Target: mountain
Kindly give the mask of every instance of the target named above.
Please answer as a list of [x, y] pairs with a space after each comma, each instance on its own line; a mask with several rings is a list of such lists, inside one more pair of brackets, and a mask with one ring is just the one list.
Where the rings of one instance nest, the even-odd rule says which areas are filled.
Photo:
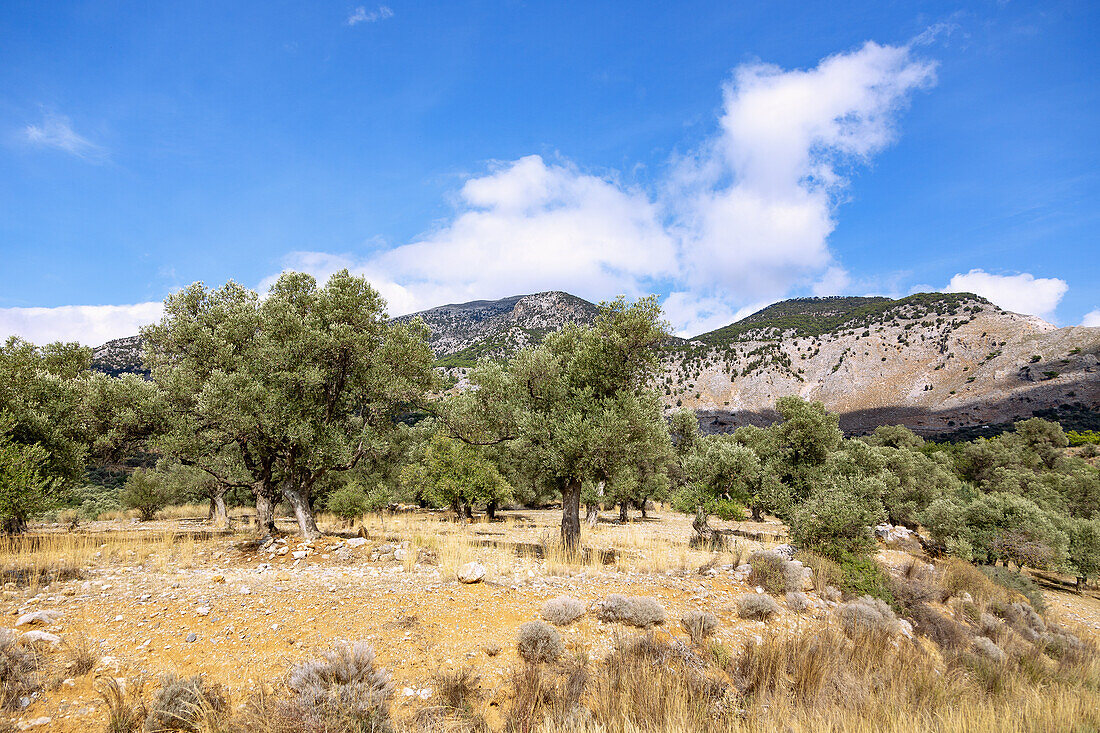
[[[1057, 328], [1037, 318], [1005, 311], [973, 294], [922, 293], [896, 300], [882, 297], [799, 298], [773, 304], [734, 323], [690, 339], [671, 338], [663, 350], [665, 372], [656, 385], [670, 409], [680, 406], [696, 409], [706, 431], [726, 431], [745, 424], [767, 424], [775, 420], [775, 399], [789, 394], [820, 401], [840, 415], [842, 427], [852, 433], [866, 432], [881, 424], [903, 424], [930, 435], [1015, 420], [1040, 412], [1048, 416], [1064, 411], [1100, 415], [1100, 328]], [[429, 328], [429, 342], [441, 366], [458, 375], [482, 356], [504, 357], [520, 348], [539, 343], [546, 334], [569, 323], [591, 324], [599, 311], [592, 303], [564, 292], [555, 291], [442, 306], [395, 319], [403, 322], [419, 316]], [[109, 374], [141, 372], [140, 339], [134, 337], [109, 342], [94, 351], [94, 367]]]
[[405, 321], [420, 317], [430, 329], [429, 343], [443, 367], [470, 367], [482, 356], [503, 357], [523, 347], [539, 343], [547, 333], [558, 330], [568, 323], [592, 323], [598, 313], [597, 305], [559, 290], [490, 301], [483, 300], [442, 306], [401, 317], [394, 320]]
[[132, 336], [113, 340], [93, 349], [92, 369], [112, 376], [132, 373], [147, 377], [149, 373], [142, 365], [142, 345], [140, 336]]
[[779, 302], [728, 326], [671, 347], [666, 354], [667, 374], [658, 384], [670, 403], [696, 409], [709, 430], [727, 430], [742, 424], [768, 424], [776, 418], [772, 405], [779, 396], [794, 395], [823, 402], [830, 410], [840, 413], [842, 427], [849, 432], [864, 432], [882, 424], [902, 423], [925, 435], [946, 432], [964, 425], [982, 425], [1028, 417], [1038, 410], [1079, 404], [1094, 410], [1100, 403], [1100, 328], [1057, 328], [1035, 317], [1008, 312], [973, 294], [924, 293], [897, 300], [881, 298], [807, 298]]

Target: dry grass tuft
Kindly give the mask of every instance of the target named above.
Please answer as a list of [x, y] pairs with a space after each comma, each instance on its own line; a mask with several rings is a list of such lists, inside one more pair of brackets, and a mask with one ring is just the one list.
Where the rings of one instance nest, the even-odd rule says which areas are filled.
[[125, 690], [118, 680], [108, 675], [97, 677], [95, 684], [96, 692], [103, 701], [107, 710], [105, 733], [131, 733], [140, 729], [146, 718], [146, 708], [141, 698], [141, 685], [137, 683], [131, 685], [129, 690]]
[[697, 646], [701, 645], [704, 641], [712, 635], [719, 625], [719, 619], [711, 613], [699, 611], [693, 611], [686, 614], [680, 621], [681, 626], [691, 639], [692, 643]]
[[150, 733], [159, 733], [163, 731], [190, 731], [195, 733], [217, 729], [228, 708], [228, 702], [220, 686], [204, 684], [200, 674], [186, 679], [170, 674], [162, 678], [161, 686], [149, 707], [143, 728]]
[[42, 684], [42, 667], [41, 660], [37, 654], [21, 645], [14, 633], [6, 629], [0, 629], [0, 710], [18, 710], [21, 698], [32, 694], [40, 689]]

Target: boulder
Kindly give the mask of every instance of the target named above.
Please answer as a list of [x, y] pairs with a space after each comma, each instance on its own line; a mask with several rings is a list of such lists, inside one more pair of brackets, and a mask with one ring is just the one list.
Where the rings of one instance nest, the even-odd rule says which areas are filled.
[[459, 568], [457, 572], [457, 577], [460, 582], [469, 584], [479, 582], [483, 580], [486, 574], [486, 567], [475, 561], [467, 563]]
[[62, 614], [58, 611], [50, 610], [40, 610], [24, 614], [19, 617], [15, 624], [16, 628], [23, 626], [46, 625], [50, 625], [56, 622]]
[[20, 638], [20, 643], [26, 645], [47, 644], [52, 647], [56, 647], [60, 645], [61, 639], [56, 635], [43, 631], [34, 630], [23, 633]]

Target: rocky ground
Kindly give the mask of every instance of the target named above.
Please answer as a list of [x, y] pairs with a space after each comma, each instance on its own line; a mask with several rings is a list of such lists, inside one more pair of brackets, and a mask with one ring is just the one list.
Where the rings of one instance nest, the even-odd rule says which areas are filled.
[[[306, 544], [291, 536], [262, 547], [245, 532], [194, 539], [161, 533], [186, 530], [193, 522], [99, 523], [83, 528], [101, 547], [81, 569], [80, 577], [35, 588], [8, 582], [3, 592], [3, 611], [9, 628], [36, 611], [48, 611], [42, 623], [24, 622], [15, 632], [40, 631], [59, 637], [59, 646], [46, 637], [35, 643], [59, 665], [54, 682], [11, 717], [21, 727], [37, 723], [51, 731], [100, 730], [107, 714], [92, 685], [97, 674], [151, 687], [162, 673], [199, 674], [228, 688], [234, 706], [278, 683], [293, 664], [340, 639], [368, 640], [396, 682], [396, 715], [408, 715], [433, 697], [433, 671], [471, 664], [479, 674], [492, 712], [503, 700], [508, 671], [519, 663], [514, 644], [517, 626], [538, 616], [543, 601], [565, 594], [591, 605], [612, 593], [656, 597], [669, 619], [656, 633], [684, 637], [677, 620], [690, 610], [708, 610], [721, 620], [717, 638], [735, 647], [770, 630], [793, 630], [821, 623], [831, 604], [809, 592], [813, 606], [803, 614], [785, 611], [769, 623], [738, 619], [733, 601], [742, 594], [757, 592], [736, 568], [737, 554], [714, 555], [689, 549], [690, 519], [668, 515], [622, 526], [608, 523], [588, 532], [588, 546], [623, 549], [613, 562], [570, 567], [516, 550], [554, 530], [561, 514], [550, 511], [506, 515], [504, 522], [464, 527], [415, 516], [364, 529], [365, 538], [347, 530]], [[596, 659], [606, 653], [616, 635], [635, 631], [588, 615], [561, 631], [567, 646]], [[1100, 601], [1050, 592], [1052, 606], [1093, 629], [1100, 628]], [[98, 668], [82, 676], [66, 672], [64, 648], [84, 642], [99, 656]], [[137, 534], [159, 539], [131, 550], [113, 538]], [[479, 582], [461, 583], [470, 562], [478, 565]], [[751, 533], [778, 529], [744, 524], [736, 527]], [[746, 539], [740, 548], [746, 555], [762, 543]], [[897, 552], [882, 559], [899, 564], [905, 558]]]

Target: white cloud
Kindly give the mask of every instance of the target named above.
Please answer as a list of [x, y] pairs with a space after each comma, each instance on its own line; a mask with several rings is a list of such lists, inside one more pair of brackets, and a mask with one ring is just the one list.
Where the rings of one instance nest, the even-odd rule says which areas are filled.
[[1100, 307], [1091, 311], [1085, 315], [1081, 324], [1082, 326], [1091, 327], [1100, 327]]
[[861, 49], [823, 59], [814, 69], [785, 71], [770, 64], [754, 63], [738, 67], [724, 89], [719, 133], [696, 153], [680, 163], [666, 195], [680, 231], [687, 279], [694, 285], [736, 302], [778, 298], [819, 275], [825, 275], [821, 287], [847, 284], [828, 247], [828, 238], [835, 226], [835, 209], [847, 183], [846, 170], [853, 164], [864, 163], [894, 139], [896, 114], [906, 105], [911, 92], [934, 82], [934, 65], [913, 58], [908, 48], [866, 43]]
[[37, 344], [43, 344], [55, 341], [76, 341], [89, 346], [98, 346], [109, 340], [137, 334], [139, 328], [159, 320], [162, 312], [162, 302], [147, 302], [130, 305], [112, 305], [0, 308], [0, 340], [15, 335]]
[[449, 223], [409, 244], [386, 250], [363, 260], [317, 252], [296, 252], [283, 263], [289, 269], [303, 269], [322, 279], [343, 266], [368, 277], [390, 302], [391, 312], [397, 314], [449, 302], [499, 297], [550, 289], [562, 289], [597, 301], [621, 294], [636, 296], [657, 290], [652, 279], [675, 272], [677, 265], [675, 242], [661, 224], [658, 207], [643, 193], [626, 188], [609, 178], [583, 173], [570, 164], [549, 163], [536, 154], [507, 164], [496, 164], [488, 174], [468, 180], [460, 191], [459, 211]]
[[346, 25], [353, 26], [362, 22], [371, 23], [390, 18], [394, 16], [393, 10], [389, 7], [385, 5], [380, 5], [377, 9], [369, 11], [363, 6], [356, 7], [349, 16], [346, 21]]
[[1058, 278], [1036, 278], [1029, 273], [1020, 273], [1013, 275], [995, 275], [980, 269], [972, 269], [967, 273], [954, 275], [943, 292], [970, 292], [982, 296], [1002, 308], [1009, 311], [1038, 316], [1049, 319], [1068, 289], [1067, 282]]
[[39, 124], [27, 125], [22, 132], [25, 141], [36, 146], [55, 148], [86, 160], [101, 160], [106, 157], [106, 151], [102, 148], [74, 131], [69, 118], [62, 115], [47, 114]]

